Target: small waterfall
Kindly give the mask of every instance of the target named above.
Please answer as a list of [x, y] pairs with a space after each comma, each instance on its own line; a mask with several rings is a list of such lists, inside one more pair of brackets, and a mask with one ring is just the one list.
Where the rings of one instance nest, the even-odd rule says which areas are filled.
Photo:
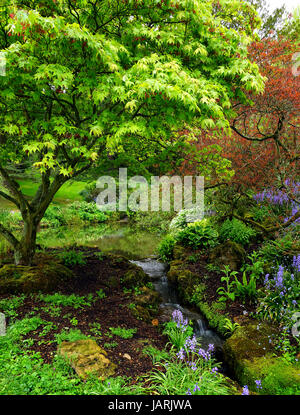
[[214, 344], [216, 351], [221, 351], [223, 347], [223, 340], [215, 332], [208, 328], [204, 319], [200, 314], [182, 306], [179, 299], [176, 288], [169, 283], [167, 276], [168, 265], [161, 262], [153, 258], [145, 259], [131, 262], [142, 268], [146, 274], [150, 276], [154, 287], [161, 295], [162, 299], [162, 303], [160, 304], [161, 312], [167, 321], [171, 318], [172, 312], [176, 309], [180, 310], [185, 318], [192, 321], [195, 335], [199, 340], [203, 348], [207, 348], [209, 344]]

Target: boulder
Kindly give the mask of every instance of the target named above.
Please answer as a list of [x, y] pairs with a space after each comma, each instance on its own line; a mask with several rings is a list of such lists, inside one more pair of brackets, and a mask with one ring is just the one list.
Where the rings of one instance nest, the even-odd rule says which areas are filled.
[[107, 352], [99, 346], [97, 344], [94, 340], [87, 339], [85, 340], [80, 340], [72, 342], [62, 342], [58, 348], [58, 354], [68, 361], [79, 377], [84, 379], [91, 375], [95, 376], [100, 379], [103, 380], [114, 375], [116, 367], [117, 366], [107, 358]]
[[150, 277], [144, 272], [142, 268], [139, 267], [134, 264], [130, 264], [129, 268], [127, 272], [125, 272], [124, 276], [122, 279], [122, 283], [125, 287], [130, 288], [134, 287], [135, 286], [140, 286], [145, 284], [150, 281]]
[[142, 293], [138, 295], [136, 295], [135, 300], [136, 303], [142, 306], [153, 305], [153, 306], [157, 305], [161, 302], [161, 298], [160, 294], [156, 291], [145, 286], [140, 289]]
[[223, 243], [219, 245], [212, 249], [209, 255], [209, 259], [210, 263], [219, 266], [222, 270], [227, 264], [231, 270], [238, 271], [246, 259], [246, 252], [244, 248], [239, 244], [232, 241], [228, 240]]
[[53, 261], [47, 261], [34, 266], [26, 266], [10, 264], [7, 264], [0, 268], [0, 294], [9, 294], [28, 293], [41, 291], [46, 292], [52, 291], [54, 289], [60, 284], [76, 277], [75, 276], [72, 271], [60, 263]]
[[284, 393], [290, 389], [294, 393], [297, 389], [300, 393], [300, 365], [294, 365], [284, 361], [282, 358], [278, 357], [272, 341], [275, 337], [277, 333], [277, 329], [266, 323], [260, 323], [254, 320], [247, 319], [247, 323], [239, 327], [229, 339], [227, 339], [224, 345], [224, 356], [226, 362], [235, 375], [238, 381], [243, 385], [248, 385], [249, 389], [257, 392], [255, 380], [261, 380], [263, 388], [259, 392], [263, 394], [269, 394], [271, 395]]

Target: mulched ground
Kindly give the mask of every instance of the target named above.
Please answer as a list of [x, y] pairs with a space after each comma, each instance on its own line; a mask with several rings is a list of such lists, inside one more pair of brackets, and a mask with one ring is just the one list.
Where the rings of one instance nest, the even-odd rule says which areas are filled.
[[[128, 307], [129, 303], [134, 303], [134, 294], [124, 294], [121, 283], [115, 288], [108, 288], [106, 283], [111, 276], [121, 278], [126, 271], [127, 267], [125, 262], [113, 265], [109, 257], [101, 260], [94, 254], [100, 251], [97, 249], [80, 247], [80, 251], [84, 252], [86, 265], [70, 267], [77, 277], [71, 284], [59, 286], [55, 291], [66, 295], [75, 294], [81, 296], [85, 296], [90, 293], [94, 294], [102, 288], [107, 298], [99, 299], [90, 306], [85, 306], [82, 310], [67, 306], [59, 306], [61, 310], [58, 316], [51, 316], [46, 309], [50, 304], [40, 301], [36, 295], [27, 296], [22, 306], [17, 309], [19, 320], [31, 314], [39, 315], [42, 319], [55, 324], [56, 328], [44, 335], [42, 333], [44, 325], [35, 331], [28, 334], [24, 339], [33, 339], [34, 343], [29, 349], [40, 353], [45, 363], [51, 363], [57, 349], [57, 344], [54, 336], [67, 328], [78, 329], [86, 335], [92, 335], [99, 346], [105, 348], [111, 361], [117, 364], [116, 375], [135, 377], [147, 372], [153, 368], [152, 360], [142, 353], [142, 349], [150, 344], [161, 350], [166, 345], [167, 339], [161, 332], [161, 327], [149, 324], [135, 318]], [[111, 334], [109, 327], [120, 327], [128, 329], [137, 329], [136, 333], [129, 340]], [[96, 324], [100, 325], [100, 335], [92, 331]], [[104, 347], [104, 343], [117, 343], [116, 347]], [[58, 253], [60, 249], [47, 251], [52, 254]], [[72, 324], [70, 320], [75, 318], [78, 324]], [[0, 300], [9, 296], [0, 294]], [[131, 359], [125, 358], [124, 354], [130, 355]]]

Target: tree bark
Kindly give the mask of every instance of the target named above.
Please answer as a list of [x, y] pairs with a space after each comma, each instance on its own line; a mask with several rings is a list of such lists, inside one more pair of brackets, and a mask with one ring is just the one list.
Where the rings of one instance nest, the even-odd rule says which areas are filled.
[[35, 254], [36, 248], [36, 241], [38, 224], [33, 216], [29, 216], [24, 223], [23, 234], [19, 243], [14, 249], [14, 257], [16, 265], [31, 265]]

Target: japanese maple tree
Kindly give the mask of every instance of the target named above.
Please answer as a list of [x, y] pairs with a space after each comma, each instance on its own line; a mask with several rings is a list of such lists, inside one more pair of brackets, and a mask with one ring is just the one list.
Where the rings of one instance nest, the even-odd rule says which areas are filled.
[[[232, 111], [231, 103], [238, 97], [242, 100], [246, 99], [245, 91], [261, 92], [264, 83], [257, 65], [249, 61], [247, 47], [259, 22], [256, 12], [250, 5], [242, 1], [158, 0], [82, 0], [54, 1], [6, 1], [1, 8], [0, 21], [0, 42], [6, 62], [6, 75], [0, 78], [0, 171], [4, 186], [0, 194], [20, 210], [24, 223], [23, 234], [18, 238], [4, 224], [0, 223], [0, 232], [13, 246], [16, 264], [30, 264], [35, 252], [37, 227], [57, 191], [66, 181], [79, 175], [110, 150], [122, 152], [123, 144], [129, 141], [150, 146], [153, 140], [167, 144], [175, 131], [192, 122], [204, 128], [228, 129]], [[8, 163], [20, 163], [29, 158], [40, 175], [40, 184], [36, 194], [30, 201], [26, 198], [17, 182], [9, 173]], [[229, 24], [234, 20], [234, 28]]]

